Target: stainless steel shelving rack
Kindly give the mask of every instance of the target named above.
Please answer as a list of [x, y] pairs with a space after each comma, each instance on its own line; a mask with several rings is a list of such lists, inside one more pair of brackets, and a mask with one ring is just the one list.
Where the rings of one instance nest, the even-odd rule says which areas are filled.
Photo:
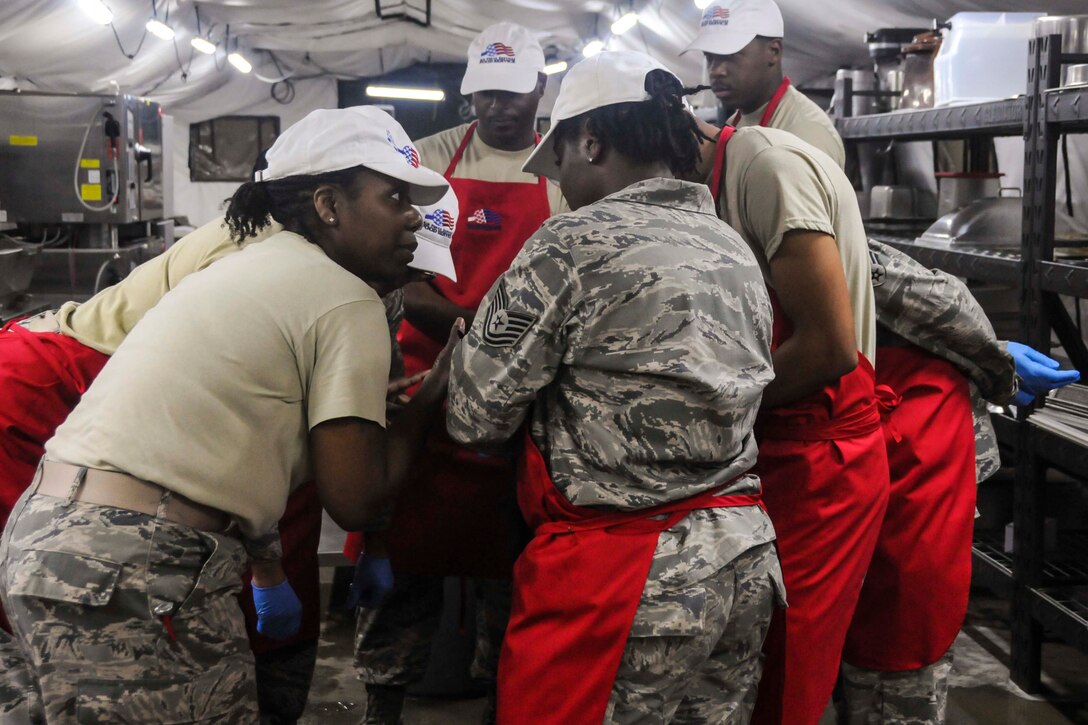
[[[1020, 330], [1023, 341], [1044, 352], [1050, 350], [1052, 332], [1083, 377], [1088, 378], [1088, 351], [1058, 295], [1088, 297], [1088, 265], [1054, 260], [1054, 223], [1057, 144], [1060, 134], [1088, 132], [1088, 87], [1058, 89], [1062, 64], [1088, 63], [1088, 55], [1061, 54], [1061, 37], [1056, 35], [1032, 40], [1028, 53], [1026, 94], [1020, 98], [948, 108], [917, 110], [849, 117], [853, 94], [850, 79], [840, 79], [836, 86], [836, 115], [838, 128], [845, 141], [959, 139], [973, 137], [1022, 135], [1025, 141], [1023, 235], [1020, 249], [998, 252], [919, 244], [900, 236], [877, 233], [871, 234], [928, 265], [974, 280], [1019, 284], [1021, 304]], [[1002, 541], [977, 535], [973, 552], [976, 580], [1012, 601], [1012, 679], [1027, 692], [1040, 691], [1041, 646], [1045, 629], [1088, 651], [1088, 534], [1072, 533], [1061, 536], [1057, 553], [1044, 552], [1044, 507], [1047, 468], [1055, 468], [1088, 483], [1088, 448], [1031, 424], [1025, 409], [1016, 420], [996, 415], [994, 422], [1003, 446], [1015, 459], [1013, 555], [1005, 554]]]

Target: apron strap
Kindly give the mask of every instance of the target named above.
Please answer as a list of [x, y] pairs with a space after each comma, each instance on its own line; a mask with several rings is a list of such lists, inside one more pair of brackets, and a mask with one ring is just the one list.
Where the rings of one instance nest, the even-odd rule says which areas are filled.
[[462, 157], [464, 152], [474, 133], [478, 122], [473, 121], [470, 125], [454, 154], [448, 166], [443, 175], [447, 179], [451, 178], [455, 169]]
[[714, 164], [710, 186], [711, 196], [716, 205], [721, 191], [726, 147], [731, 137], [736, 130], [735, 126], [726, 126], [722, 128], [716, 143], [715, 151]]
[[[768, 126], [781, 100], [788, 88], [792, 83], [791, 79], [786, 75], [769, 102], [761, 119], [759, 124], [762, 128]], [[730, 119], [729, 125], [736, 126], [739, 122], [742, 115], [739, 108]]]

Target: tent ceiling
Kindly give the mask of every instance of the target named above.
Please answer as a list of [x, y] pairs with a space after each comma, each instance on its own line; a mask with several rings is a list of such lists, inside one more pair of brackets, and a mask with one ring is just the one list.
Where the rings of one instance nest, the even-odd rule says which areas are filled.
[[[283, 72], [301, 77], [327, 73], [349, 76], [374, 76], [418, 62], [461, 61], [473, 34], [492, 22], [511, 19], [537, 31], [543, 44], [563, 59], [577, 59], [582, 44], [598, 34], [605, 38], [612, 19], [631, 5], [641, 13], [642, 23], [609, 46], [648, 51], [691, 83], [702, 77], [702, 58], [677, 55], [694, 34], [701, 12], [688, 0], [432, 0], [431, 27], [378, 18], [372, 0], [158, 0], [160, 19], [167, 14], [178, 34], [174, 44], [148, 35], [132, 61], [121, 54], [110, 27], [96, 25], [77, 8], [77, 0], [3, 0], [0, 9], [0, 82], [26, 89], [108, 92], [114, 80], [124, 92], [148, 94], [163, 102], [182, 105], [230, 82], [262, 83], [255, 75], [242, 79], [222, 58], [190, 53], [189, 40], [196, 33], [198, 9], [203, 30], [221, 42], [227, 26], [260, 75], [273, 80]], [[1010, 9], [1002, 0], [896, 0], [876, 3], [868, 0], [779, 0], [787, 26], [785, 69], [800, 83], [825, 77], [841, 66], [863, 66], [868, 60], [862, 33], [879, 27], [924, 26], [959, 11]], [[114, 13], [114, 25], [120, 42], [130, 54], [138, 47], [152, 0], [106, 0]], [[1021, 8], [1057, 13], [1083, 11], [1084, 0], [1054, 0], [1044, 3], [1020, 3]], [[408, 0], [408, 5], [422, 9], [425, 0]], [[401, 0], [379, 0], [384, 7], [397, 5]], [[189, 71], [183, 81], [178, 65]]]

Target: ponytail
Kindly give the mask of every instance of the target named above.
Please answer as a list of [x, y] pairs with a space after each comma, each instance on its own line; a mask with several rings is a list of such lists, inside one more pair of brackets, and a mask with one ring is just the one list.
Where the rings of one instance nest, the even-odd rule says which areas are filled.
[[226, 215], [226, 223], [230, 231], [231, 239], [238, 244], [269, 226], [272, 212], [272, 199], [265, 182], [244, 182], [235, 192], [229, 200]]

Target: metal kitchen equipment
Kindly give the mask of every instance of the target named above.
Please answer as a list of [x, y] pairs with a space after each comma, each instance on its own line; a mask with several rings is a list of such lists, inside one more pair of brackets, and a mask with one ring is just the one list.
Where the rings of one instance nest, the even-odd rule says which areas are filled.
[[[870, 56], [873, 60], [879, 90], [893, 94], [902, 92], [903, 86], [903, 47], [911, 42], [916, 35], [926, 32], [926, 28], [882, 28], [866, 34], [865, 39]], [[897, 110], [900, 105], [899, 95], [890, 95], [882, 98], [882, 110]]]
[[164, 137], [161, 106], [146, 99], [124, 95], [74, 95], [0, 91], [0, 207], [8, 222], [46, 224], [78, 223], [114, 225], [158, 220], [168, 216], [164, 187], [164, 165], [169, 166], [169, 141]]
[[27, 291], [40, 258], [39, 247], [18, 243], [0, 234], [0, 310], [6, 308]]
[[[1063, 53], [1074, 54], [1088, 54], [1088, 15], [1064, 15], [1062, 16], [1044, 16], [1035, 20], [1033, 31], [1034, 37], [1044, 37], [1055, 34], [1062, 36], [1061, 47]], [[1074, 70], [1077, 66], [1066, 66], [1063, 70], [1062, 85], [1077, 85], [1088, 83], [1088, 71], [1080, 70], [1075, 73], [1080, 80], [1073, 80]]]
[[1000, 193], [1000, 179], [1003, 174], [999, 172], [937, 172], [938, 189], [937, 214], [941, 216], [963, 207], [976, 200], [989, 197], [997, 197]]
[[1008, 248], [1017, 248], [1021, 245], [1022, 199], [1018, 196], [979, 199], [962, 208], [942, 216], [918, 238], [918, 242]]

